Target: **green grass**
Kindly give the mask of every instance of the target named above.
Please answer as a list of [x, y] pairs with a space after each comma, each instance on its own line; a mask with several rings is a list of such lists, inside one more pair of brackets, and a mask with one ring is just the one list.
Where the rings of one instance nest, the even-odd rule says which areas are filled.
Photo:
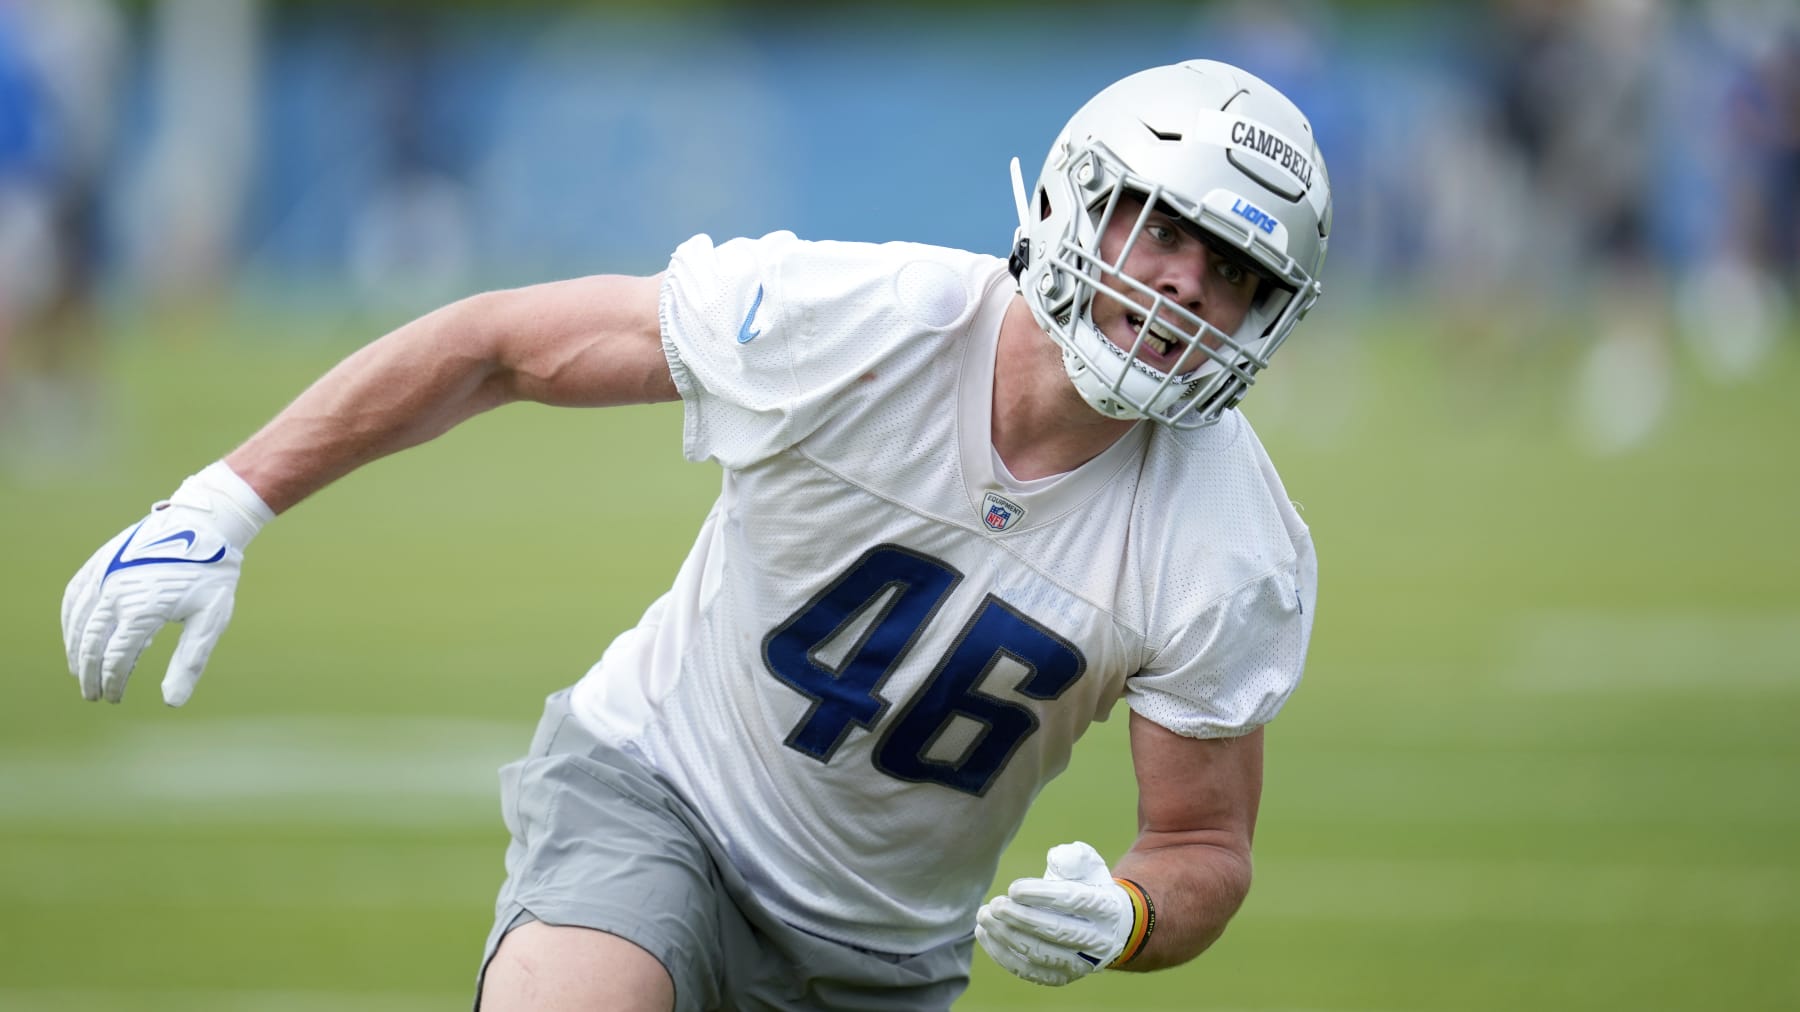
[[[1610, 457], [1583, 452], [1567, 430], [1574, 346], [1549, 346], [1492, 369], [1423, 326], [1379, 337], [1327, 333], [1286, 353], [1248, 406], [1321, 546], [1321, 610], [1306, 684], [1271, 731], [1255, 890], [1224, 941], [1191, 968], [1046, 990], [1012, 980], [978, 953], [966, 1009], [1263, 1009], [1267, 1010], [1782, 1009], [1800, 999], [1800, 539], [1794, 535], [1800, 360], [1790, 339], [1753, 379], [1730, 387], [1706, 381], [1679, 352], [1669, 413], [1648, 444]], [[8, 696], [0, 721], [0, 1001], [6, 1009], [407, 1009], [463, 1006], [502, 868], [493, 767], [524, 746], [543, 695], [572, 681], [667, 583], [717, 485], [715, 472], [680, 461], [678, 412], [670, 407], [584, 413], [513, 407], [349, 478], [272, 526], [252, 549], [234, 621], [193, 703], [178, 712], [161, 707], [154, 686], [174, 642], [167, 634], [146, 658], [124, 707], [84, 705], [64, 669], [55, 614], [63, 583], [87, 554], [190, 472], [223, 453], [350, 347], [346, 339], [292, 340], [239, 321], [260, 339], [132, 334], [115, 341], [94, 448], [75, 458], [30, 451], [37, 433], [1, 432], [0, 517], [9, 536], [0, 597], [0, 650]], [[1037, 872], [1048, 844], [1081, 837], [1114, 854], [1130, 842], [1133, 802], [1120, 719], [1084, 739], [1070, 773], [1050, 787], [1002, 865], [1002, 878]]]

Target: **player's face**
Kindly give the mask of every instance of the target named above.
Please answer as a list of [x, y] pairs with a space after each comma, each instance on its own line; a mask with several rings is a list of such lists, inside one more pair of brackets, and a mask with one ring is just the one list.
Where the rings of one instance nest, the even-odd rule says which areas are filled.
[[[1234, 334], [1250, 310], [1259, 278], [1240, 264], [1214, 251], [1191, 222], [1153, 207], [1121, 270], [1226, 334]], [[1128, 349], [1136, 343], [1152, 298], [1119, 286], [1129, 302], [1101, 293], [1096, 294], [1091, 316], [1096, 327], [1117, 346]], [[1197, 352], [1181, 363], [1181, 359], [1197, 329], [1175, 318], [1163, 318], [1164, 330], [1147, 334], [1135, 357], [1163, 372], [1192, 370], [1204, 361]], [[1101, 239], [1100, 252], [1107, 265], [1116, 262], [1145, 206], [1142, 197], [1123, 193]], [[1217, 338], [1201, 338], [1203, 345], [1218, 347]]]

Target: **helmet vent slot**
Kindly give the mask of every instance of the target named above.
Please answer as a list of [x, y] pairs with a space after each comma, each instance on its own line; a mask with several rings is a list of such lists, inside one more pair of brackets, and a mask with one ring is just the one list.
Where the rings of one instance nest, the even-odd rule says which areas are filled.
[[1179, 131], [1163, 131], [1147, 123], [1143, 123], [1146, 129], [1159, 140], [1178, 142], [1183, 139], [1183, 134]]

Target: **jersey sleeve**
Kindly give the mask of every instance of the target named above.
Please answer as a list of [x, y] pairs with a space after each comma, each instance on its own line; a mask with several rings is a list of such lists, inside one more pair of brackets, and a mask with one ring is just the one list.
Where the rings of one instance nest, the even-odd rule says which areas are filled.
[[660, 307], [664, 349], [684, 405], [684, 455], [695, 461], [712, 459], [729, 468], [742, 468], [798, 444], [861, 392], [859, 381], [891, 352], [899, 331], [891, 317], [894, 264], [880, 252], [853, 244], [804, 242], [786, 231], [754, 239], [735, 239], [716, 245], [705, 234], [686, 241], [675, 252], [663, 284]]
[[1193, 621], [1184, 622], [1143, 671], [1127, 680], [1125, 700], [1135, 712], [1178, 734], [1194, 738], [1239, 737], [1271, 721], [1300, 682], [1313, 623], [1317, 566], [1308, 535], [1302, 534], [1293, 564], [1278, 568], [1240, 586], [1207, 606]]

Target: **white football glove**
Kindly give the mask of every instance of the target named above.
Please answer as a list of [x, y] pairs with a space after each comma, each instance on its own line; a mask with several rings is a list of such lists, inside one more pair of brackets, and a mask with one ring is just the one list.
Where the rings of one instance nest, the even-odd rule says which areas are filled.
[[1131, 893], [1112, 878], [1105, 862], [1089, 844], [1076, 842], [1050, 848], [1044, 878], [1020, 878], [1011, 883], [1006, 895], [995, 897], [979, 909], [975, 937], [997, 963], [1026, 981], [1060, 987], [1113, 963], [1134, 937], [1138, 915]]
[[191, 695], [213, 649], [230, 618], [245, 547], [274, 514], [243, 479], [220, 460], [187, 479], [169, 500], [156, 503], [144, 520], [120, 533], [94, 554], [69, 583], [62, 602], [62, 626], [70, 672], [78, 679], [84, 699], [120, 702], [136, 662], [157, 631], [168, 622], [185, 623], [162, 687], [165, 703], [180, 707]]

